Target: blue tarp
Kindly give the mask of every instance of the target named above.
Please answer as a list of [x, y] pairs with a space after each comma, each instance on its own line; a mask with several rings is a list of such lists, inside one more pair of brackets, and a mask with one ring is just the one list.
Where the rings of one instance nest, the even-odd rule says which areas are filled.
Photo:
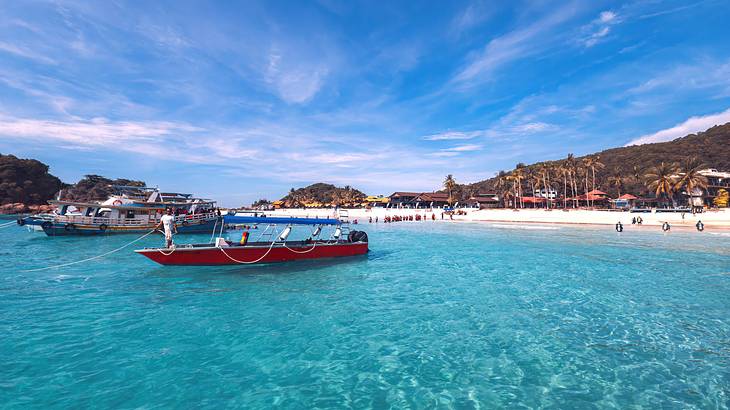
[[318, 218], [306, 218], [284, 217], [264, 217], [242, 216], [237, 216], [227, 215], [223, 217], [225, 223], [234, 224], [288, 224], [311, 225], [336, 225], [340, 224], [340, 221], [336, 219]]

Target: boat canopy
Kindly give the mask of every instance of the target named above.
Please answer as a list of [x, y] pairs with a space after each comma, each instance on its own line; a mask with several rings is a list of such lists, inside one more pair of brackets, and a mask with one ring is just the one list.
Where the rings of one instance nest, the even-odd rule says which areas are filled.
[[265, 217], [243, 216], [226, 215], [223, 222], [231, 224], [255, 224], [259, 223], [264, 224], [288, 224], [311, 225], [338, 225], [341, 223], [338, 219], [330, 218], [308, 218], [286, 217]]

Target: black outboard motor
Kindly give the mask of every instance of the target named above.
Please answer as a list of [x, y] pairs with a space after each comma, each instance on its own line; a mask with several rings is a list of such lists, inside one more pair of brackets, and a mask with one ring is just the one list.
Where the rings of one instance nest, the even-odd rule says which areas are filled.
[[368, 237], [367, 232], [354, 230], [349, 233], [348, 238], [349, 242], [363, 242], [367, 243], [368, 241]]

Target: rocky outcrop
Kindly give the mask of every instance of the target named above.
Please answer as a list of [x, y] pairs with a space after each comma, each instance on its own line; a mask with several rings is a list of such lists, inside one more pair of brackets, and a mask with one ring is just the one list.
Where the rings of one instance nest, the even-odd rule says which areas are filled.
[[29, 214], [48, 213], [53, 211], [54, 207], [50, 205], [29, 205], [22, 203], [10, 203], [8, 204], [0, 205], [0, 214]]

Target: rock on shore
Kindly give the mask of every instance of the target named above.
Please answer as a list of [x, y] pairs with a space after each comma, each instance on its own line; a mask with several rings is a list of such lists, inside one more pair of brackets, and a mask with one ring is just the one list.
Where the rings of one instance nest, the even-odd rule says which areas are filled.
[[10, 203], [8, 204], [0, 205], [0, 214], [9, 214], [44, 213], [51, 212], [54, 207], [50, 205], [27, 205], [23, 203]]

